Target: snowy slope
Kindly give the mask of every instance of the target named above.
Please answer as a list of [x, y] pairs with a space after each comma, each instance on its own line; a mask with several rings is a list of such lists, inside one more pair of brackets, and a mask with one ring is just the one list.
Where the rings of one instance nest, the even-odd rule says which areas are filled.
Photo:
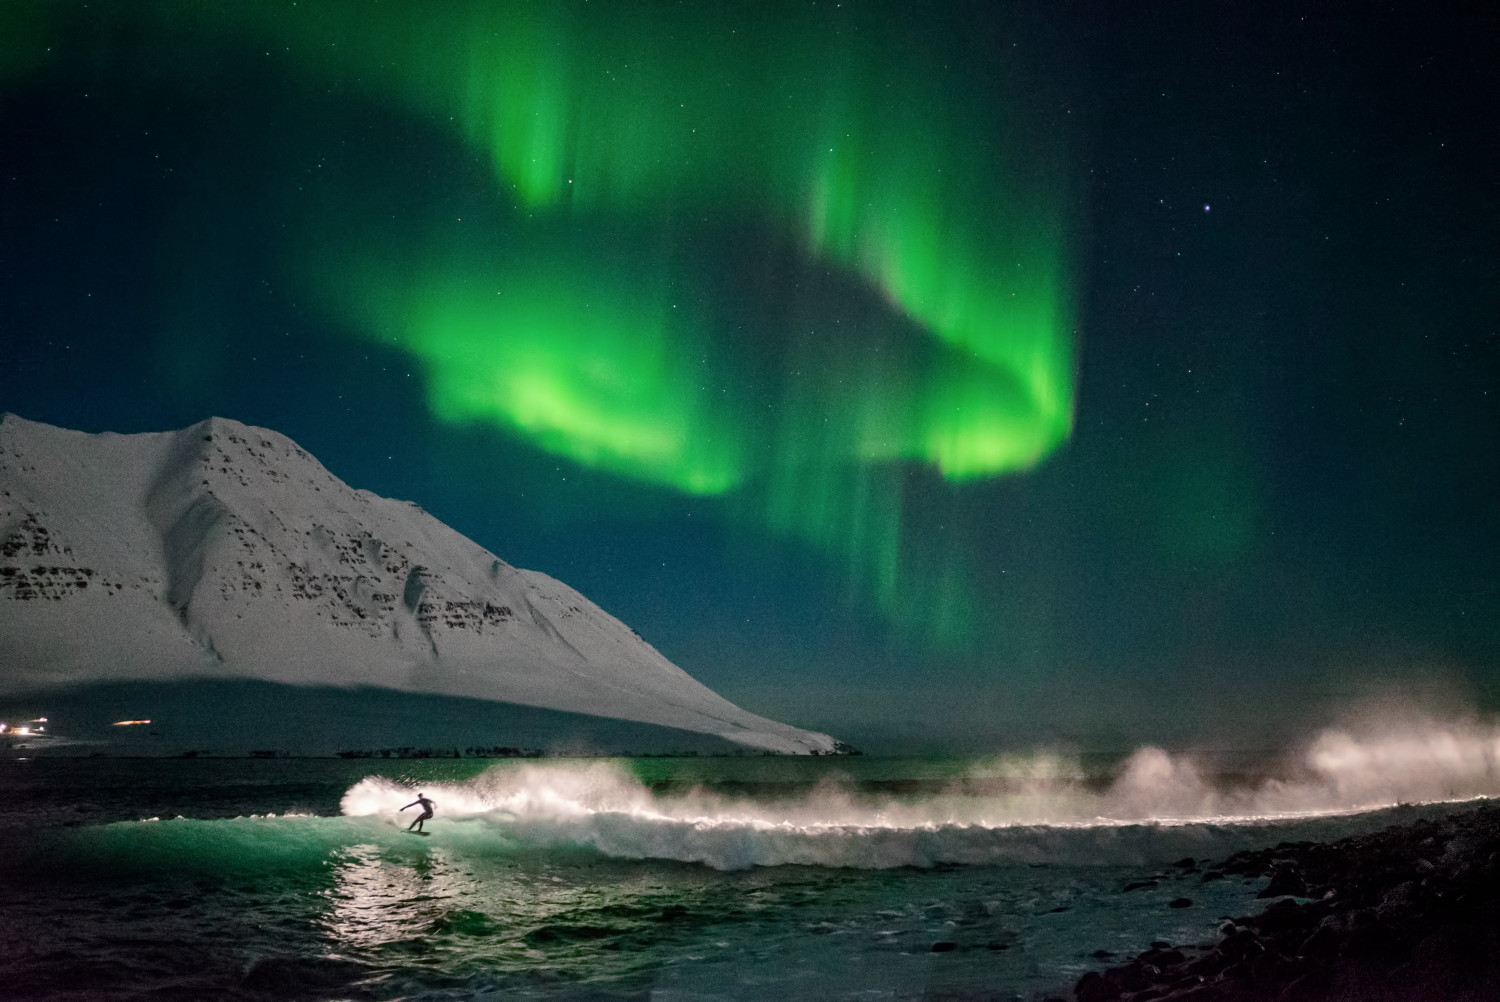
[[512, 567], [415, 506], [350, 488], [284, 435], [215, 417], [175, 433], [87, 435], [6, 415], [0, 419], [0, 694], [108, 679], [249, 678], [301, 685], [367, 686], [496, 700], [655, 724], [722, 736], [751, 747], [788, 752], [832, 751], [833, 739], [749, 714], [698, 683], [617, 620], [570, 587], [543, 574]]

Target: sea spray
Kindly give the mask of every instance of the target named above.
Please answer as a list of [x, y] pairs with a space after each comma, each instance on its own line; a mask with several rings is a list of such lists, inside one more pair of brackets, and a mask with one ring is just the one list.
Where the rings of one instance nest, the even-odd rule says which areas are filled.
[[[758, 796], [726, 794], [704, 784], [679, 793], [654, 791], [618, 761], [499, 764], [468, 780], [424, 784], [446, 817], [482, 816], [518, 825], [545, 822], [579, 824], [601, 816], [647, 825], [686, 825], [698, 831], [721, 829], [799, 835], [1035, 827], [1238, 824], [1374, 810], [1400, 803], [1438, 802], [1500, 795], [1500, 733], [1451, 725], [1426, 730], [1360, 736], [1343, 731], [1325, 731], [1298, 754], [1285, 757], [1285, 772], [1251, 783], [1215, 780], [1193, 756], [1146, 747], [1131, 754], [1102, 789], [1075, 762], [1051, 752], [976, 761], [944, 782], [928, 782], [913, 793], [893, 793], [832, 772], [807, 789], [788, 783], [785, 792], [761, 790]], [[397, 815], [416, 787], [373, 775], [349, 788], [340, 805], [346, 816]]]
[[[1249, 914], [1265, 881], [1206, 872], [1232, 852], [1303, 840], [1322, 841], [1452, 811], [1446, 803], [1380, 808], [1380, 804], [1485, 795], [1496, 790], [1495, 732], [1472, 724], [1419, 727], [1329, 731], [1288, 754], [1225, 766], [1225, 758], [1145, 748], [1106, 764], [1053, 750], [966, 760], [677, 759], [503, 762], [187, 761], [44, 761], [8, 764], [5, 776], [30, 825], [0, 826], [0, 865], [0, 923], [10, 938], [9, 983], [111, 985], [131, 995], [171, 990], [209, 997], [314, 984], [331, 996], [561, 999], [738, 997], [921, 998], [936, 994], [1034, 997], [1065, 992], [1100, 948], [1131, 956], [1155, 941], [1209, 942], [1220, 916]], [[418, 790], [438, 804], [429, 839], [404, 834]]]
[[[730, 796], [701, 786], [678, 794], [653, 791], [619, 762], [499, 764], [467, 782], [426, 784], [458, 841], [587, 847], [609, 857], [699, 863], [718, 869], [787, 865], [875, 868], [953, 864], [1143, 864], [1172, 855], [1227, 853], [1255, 839], [1257, 826], [1379, 809], [1403, 802], [1438, 802], [1500, 793], [1499, 746], [1493, 733], [1449, 726], [1421, 732], [1363, 736], [1328, 730], [1305, 748], [1288, 777], [1269, 777], [1251, 785], [1215, 785], [1191, 757], [1143, 747], [1129, 757], [1106, 788], [1096, 791], [1076, 765], [1053, 753], [1004, 758], [973, 766], [947, 784], [911, 796], [868, 791], [846, 778], [828, 777], [793, 796]], [[412, 795], [411, 786], [373, 775], [352, 786], [341, 805], [350, 817], [395, 816]]]

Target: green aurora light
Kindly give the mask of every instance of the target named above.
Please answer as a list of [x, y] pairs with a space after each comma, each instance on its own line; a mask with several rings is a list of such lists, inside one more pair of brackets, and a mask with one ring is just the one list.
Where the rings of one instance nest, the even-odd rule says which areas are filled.
[[[314, 251], [300, 258], [304, 279], [349, 328], [420, 359], [431, 413], [442, 422], [490, 422], [574, 462], [695, 495], [722, 496], [741, 518], [840, 558], [856, 595], [943, 641], [968, 638], [975, 620], [961, 552], [913, 546], [902, 502], [910, 464], [927, 465], [952, 484], [1032, 468], [1068, 438], [1073, 424], [1075, 365], [1068, 261], [1067, 169], [1054, 113], [1023, 107], [1019, 92], [1039, 86], [1016, 57], [976, 49], [964, 26], [889, 5], [573, 3], [464, 1], [387, 7], [340, 1], [284, 6], [167, 4], [112, 16], [148, 25], [207, 65], [213, 55], [203, 33], [286, 52], [285, 71], [320, 86], [333, 82], [451, 128], [494, 166], [496, 210], [483, 237], [455, 241], [436, 219], [415, 243], [369, 239], [358, 220], [304, 219]], [[794, 251], [793, 277], [829, 274], [848, 291], [829, 302], [799, 303], [792, 289], [771, 289], [788, 300], [755, 330], [735, 324], [716, 298], [737, 276], [695, 259], [694, 241], [722, 244], [747, 231]]]

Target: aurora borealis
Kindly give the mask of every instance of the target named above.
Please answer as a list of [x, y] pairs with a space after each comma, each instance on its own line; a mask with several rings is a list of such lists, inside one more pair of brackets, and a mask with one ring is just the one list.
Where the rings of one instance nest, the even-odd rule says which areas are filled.
[[[751, 20], [716, 9], [516, 3], [454, 5], [436, 19], [384, 20], [344, 7], [341, 59], [412, 104], [444, 115], [496, 171], [496, 211], [469, 223], [477, 238], [426, 237], [415, 256], [395, 247], [320, 246], [335, 310], [366, 336], [388, 338], [421, 361], [432, 415], [443, 422], [490, 421], [567, 460], [696, 495], [745, 494], [734, 509], [762, 527], [831, 552], [849, 566], [848, 584], [902, 626], [913, 626], [914, 570], [902, 552], [900, 500], [883, 465], [924, 462], [953, 482], [1029, 469], [1066, 439], [1072, 420], [1074, 364], [1064, 198], [1069, 172], [1057, 123], [1029, 122], [991, 99], [1008, 74], [940, 63], [956, 28], [924, 24], [915, 38], [880, 9], [819, 11], [801, 4], [769, 5]], [[789, 300], [781, 317], [758, 319], [749, 343], [724, 317], [722, 288], [742, 283], [742, 260], [705, 261], [698, 247], [750, 227], [801, 269], [837, 270], [849, 299], [882, 297], [885, 307], [855, 325], [838, 302], [811, 312], [785, 287], [764, 293]], [[939, 614], [920, 609], [931, 639], [966, 639], [972, 631], [956, 600], [943, 599]], [[275, 20], [265, 33], [301, 27]]]
[[[692, 673], [753, 709], [836, 731], [841, 710], [908, 737], [932, 723], [899, 722], [909, 684], [946, 691], [974, 739], [1040, 713], [1059, 734], [1184, 715], [1139, 694], [1136, 680], [1253, 703], [1279, 691], [1336, 702], [1355, 679], [1421, 674], [1431, 668], [1483, 694], [1495, 672], [1494, 501], [1494, 336], [1479, 319], [1493, 302], [1493, 199], [1481, 194], [1468, 145], [1486, 72], [1481, 41], [1398, 15], [1367, 25], [1236, 10], [1128, 14], [1090, 5], [502, 2], [316, 3], [0, 4], [0, 88], [9, 144], [2, 224], [11, 250], [0, 294], [15, 359], [0, 383], [0, 408], [89, 430], [147, 430], [224, 414], [288, 432], [354, 485], [412, 499], [509, 560], [556, 574], [615, 612]], [[1114, 692], [1071, 712], [1073, 692]]]

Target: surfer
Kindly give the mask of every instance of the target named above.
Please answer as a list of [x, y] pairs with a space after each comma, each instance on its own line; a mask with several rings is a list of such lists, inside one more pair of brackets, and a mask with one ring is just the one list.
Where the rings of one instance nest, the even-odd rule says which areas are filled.
[[403, 811], [411, 807], [421, 805], [423, 811], [408, 828], [407, 832], [415, 829], [418, 833], [425, 833], [422, 826], [424, 821], [433, 817], [435, 803], [419, 792], [417, 799], [400, 809]]

